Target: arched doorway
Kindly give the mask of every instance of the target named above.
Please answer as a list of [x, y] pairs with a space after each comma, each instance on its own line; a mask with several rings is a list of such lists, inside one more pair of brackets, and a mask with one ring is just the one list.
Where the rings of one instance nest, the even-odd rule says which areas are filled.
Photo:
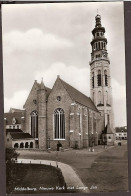
[[33, 148], [33, 142], [30, 142], [30, 148]]
[[14, 146], [14, 148], [18, 148], [18, 143], [15, 143]]
[[20, 148], [24, 148], [24, 144], [22, 143], [20, 143]]
[[25, 143], [25, 148], [28, 148], [28, 142]]

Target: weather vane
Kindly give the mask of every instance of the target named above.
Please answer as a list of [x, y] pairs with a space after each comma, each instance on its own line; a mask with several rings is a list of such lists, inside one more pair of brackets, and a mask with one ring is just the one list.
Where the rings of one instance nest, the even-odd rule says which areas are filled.
[[97, 16], [98, 14], [98, 8], [97, 10]]

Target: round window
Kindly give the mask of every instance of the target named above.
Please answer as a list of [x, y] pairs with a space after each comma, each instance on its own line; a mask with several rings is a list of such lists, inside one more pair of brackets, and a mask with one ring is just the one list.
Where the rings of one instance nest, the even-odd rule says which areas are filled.
[[57, 96], [57, 101], [61, 101], [61, 97], [59, 96]]

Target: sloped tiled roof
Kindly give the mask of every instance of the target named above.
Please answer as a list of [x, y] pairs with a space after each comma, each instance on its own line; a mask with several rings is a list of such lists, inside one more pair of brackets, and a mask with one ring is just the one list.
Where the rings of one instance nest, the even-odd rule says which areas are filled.
[[107, 134], [114, 134], [111, 128], [109, 123], [108, 123], [105, 128], [104, 133]]
[[61, 79], [60, 79], [64, 87], [67, 91], [71, 98], [77, 102], [95, 111], [99, 112], [94, 104], [91, 99], [76, 89]]
[[15, 112], [13, 113], [6, 113], [4, 114], [4, 118], [6, 118], [6, 125], [12, 125], [12, 119], [15, 118], [16, 120], [16, 124], [21, 124], [21, 117], [23, 117], [23, 112]]
[[24, 132], [20, 129], [6, 129], [6, 134], [11, 133], [15, 133], [22, 132], [22, 133]]
[[28, 133], [22, 133], [18, 132], [20, 133], [10, 133], [10, 134], [13, 140], [14, 139], [33, 139], [33, 137]]
[[127, 128], [123, 127], [116, 127], [116, 131], [115, 129], [116, 133], [123, 132], [127, 132]]

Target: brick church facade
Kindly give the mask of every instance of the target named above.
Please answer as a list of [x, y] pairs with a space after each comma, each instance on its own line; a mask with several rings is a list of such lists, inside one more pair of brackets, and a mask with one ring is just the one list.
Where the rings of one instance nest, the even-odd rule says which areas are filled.
[[33, 139], [33, 148], [37, 148], [45, 150], [51, 148], [49, 149], [55, 150], [59, 141], [63, 148], [82, 148], [90, 146], [95, 145], [106, 143], [108, 145], [114, 145], [113, 120], [113, 112], [112, 105], [110, 67], [110, 63], [106, 47], [107, 43], [107, 40], [104, 35], [105, 29], [101, 24], [101, 17], [97, 14], [95, 19], [96, 23], [95, 27], [92, 32], [93, 36], [93, 39], [91, 43], [92, 49], [90, 67], [90, 87], [91, 99], [64, 81], [58, 75], [56, 80], [52, 89], [45, 86], [43, 80], [39, 83], [35, 81], [28, 97], [24, 105], [24, 107], [21, 125], [22, 131], [26, 134], [28, 133]]

